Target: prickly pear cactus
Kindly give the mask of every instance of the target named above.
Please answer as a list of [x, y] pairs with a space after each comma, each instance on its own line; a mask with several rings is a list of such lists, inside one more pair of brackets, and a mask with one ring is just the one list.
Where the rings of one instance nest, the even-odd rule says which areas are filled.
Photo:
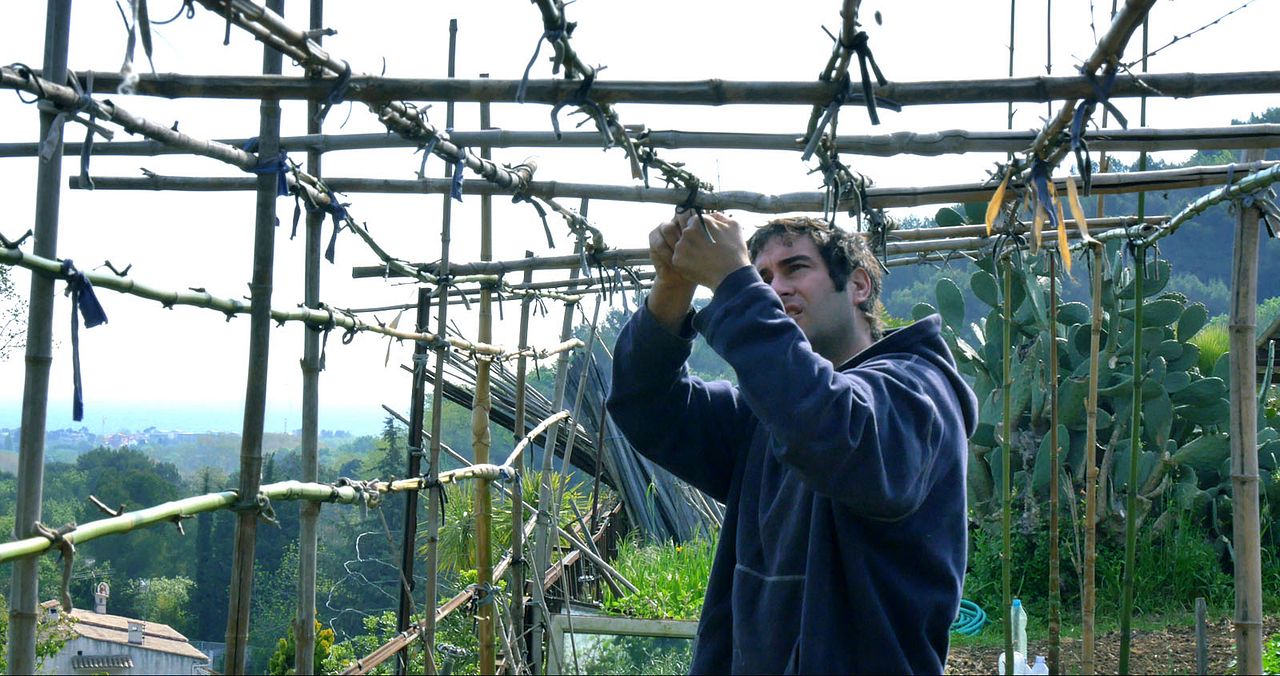
[[[1223, 518], [1220, 497], [1230, 495], [1228, 444], [1229, 405], [1224, 356], [1212, 373], [1199, 372], [1199, 349], [1189, 341], [1210, 320], [1204, 306], [1176, 293], [1164, 293], [1172, 269], [1166, 260], [1147, 260], [1144, 284], [1143, 328], [1134, 330], [1134, 264], [1125, 265], [1118, 246], [1111, 245], [1103, 260], [1102, 309], [1096, 448], [1091, 451], [1103, 477], [1099, 511], [1103, 525], [1122, 530], [1125, 493], [1130, 489], [1129, 458], [1133, 397], [1133, 361], [1136, 350], [1142, 366], [1139, 471], [1135, 482], [1144, 518], [1153, 503], [1159, 505], [1158, 525], [1167, 525], [1166, 513], [1173, 506]], [[944, 335], [963, 373], [969, 376], [980, 404], [979, 425], [970, 443], [969, 490], [971, 507], [981, 516], [997, 515], [1001, 490], [1003, 393], [1000, 386], [1002, 374], [1003, 304], [992, 258], [980, 259], [968, 283], [986, 316], [966, 325], [965, 296], [953, 281], [944, 278], [936, 284], [936, 307], [921, 303], [912, 313], [917, 317], [937, 311], [943, 319]], [[1012, 487], [1030, 523], [1048, 495], [1050, 406], [1048, 356], [1048, 268], [1043, 256], [1029, 257], [1012, 269], [1011, 386], [1013, 421]], [[1082, 487], [1084, 479], [1086, 411], [1090, 367], [1091, 309], [1081, 302], [1060, 302], [1053, 334], [1058, 344], [1059, 441], [1065, 480]], [[1280, 486], [1274, 479], [1280, 448], [1280, 434], [1260, 417], [1260, 463], [1268, 496], [1280, 502]]]

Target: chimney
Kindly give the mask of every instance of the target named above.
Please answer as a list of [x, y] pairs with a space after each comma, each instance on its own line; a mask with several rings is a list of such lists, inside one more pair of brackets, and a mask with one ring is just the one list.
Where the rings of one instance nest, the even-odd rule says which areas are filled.
[[143, 637], [144, 623], [133, 621], [129, 621], [128, 626], [128, 641], [130, 644], [139, 645], [143, 643]]
[[102, 582], [97, 585], [94, 596], [95, 598], [95, 605], [94, 610], [96, 614], [107, 614], [107, 604], [110, 594], [108, 583]]

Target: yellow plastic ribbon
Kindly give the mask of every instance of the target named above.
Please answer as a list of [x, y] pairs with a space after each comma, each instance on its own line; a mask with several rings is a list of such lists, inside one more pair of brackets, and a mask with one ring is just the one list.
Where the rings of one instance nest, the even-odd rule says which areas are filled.
[[[1059, 252], [1067, 275], [1070, 276], [1072, 263], [1070, 252], [1067, 240], [1065, 220], [1062, 204], [1062, 200], [1057, 198], [1054, 184], [1051, 180], [1048, 184], [1049, 191], [1056, 210], [1058, 222], [1057, 239]], [[1069, 186], [1073, 185], [1074, 181], [1070, 176], [1066, 179]]]
[[1071, 212], [1078, 228], [1083, 242], [1094, 244], [1099, 242], [1089, 234], [1087, 222], [1084, 212], [1080, 203], [1074, 177], [1067, 177], [1066, 184], [1069, 204]]
[[986, 233], [988, 237], [991, 235], [996, 217], [997, 217], [1001, 208], [1009, 179], [1010, 172], [1007, 171], [1001, 183], [1000, 183], [987, 207], [985, 217]]

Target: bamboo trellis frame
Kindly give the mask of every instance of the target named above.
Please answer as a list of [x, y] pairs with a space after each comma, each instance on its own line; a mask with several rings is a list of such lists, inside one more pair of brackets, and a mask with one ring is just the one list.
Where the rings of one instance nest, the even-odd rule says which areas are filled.
[[[484, 195], [501, 194], [505, 187], [516, 187], [521, 192], [542, 196], [576, 228], [587, 227], [581, 217], [550, 202], [564, 184], [549, 182], [531, 182], [532, 166], [524, 177], [505, 170], [450, 143], [464, 138], [463, 133], [445, 136], [419, 117], [415, 119], [402, 104], [386, 103], [388, 92], [419, 92], [414, 87], [438, 87], [430, 91], [447, 91], [449, 102], [469, 100], [509, 100], [500, 97], [513, 95], [516, 81], [397, 81], [379, 78], [354, 78], [348, 94], [349, 99], [375, 101], [383, 107], [376, 109], [389, 129], [405, 134], [417, 142], [432, 138], [437, 139], [436, 153], [451, 160], [461, 160], [469, 168], [487, 177], [492, 183], [468, 184], [468, 191]], [[704, 83], [599, 83], [592, 91], [593, 98], [604, 105], [617, 101], [632, 101], [627, 96], [657, 96], [661, 102], [715, 105], [731, 102], [733, 96], [755, 96], [754, 102], [760, 102], [761, 87], [747, 85], [761, 85], [770, 97], [797, 97], [789, 102], [819, 105], [831, 100], [831, 86], [820, 83], [735, 83], [716, 82]], [[968, 87], [969, 93], [957, 94], [955, 86], [947, 87], [945, 83], [899, 83], [877, 88], [877, 95], [891, 96], [907, 106], [943, 102], [977, 102], [985, 96], [1001, 102], [1015, 100], [1016, 96], [1042, 97], [1034, 100], [1073, 99], [1093, 93], [1086, 78], [1025, 78], [1020, 81], [1006, 80], [994, 81], [991, 87]], [[331, 81], [280, 77], [248, 78], [188, 78], [181, 76], [143, 76], [138, 89], [143, 93], [165, 93], [170, 96], [216, 96], [224, 98], [307, 98], [313, 101], [325, 97], [331, 88]], [[201, 4], [220, 12], [230, 6], [229, 17], [271, 48], [286, 53], [315, 70], [336, 75], [342, 71], [339, 63], [322, 50], [303, 33], [289, 29], [278, 15], [245, 0], [201, 0]], [[1280, 90], [1280, 73], [1244, 73], [1202, 77], [1188, 75], [1144, 76], [1145, 85], [1126, 79], [1118, 80], [1111, 97], [1147, 95], [1153, 85], [1166, 95], [1212, 95], [1232, 93]], [[132, 116], [116, 107], [95, 103], [102, 118], [111, 118], [132, 131], [139, 131], [151, 138], [165, 139], [171, 146], [218, 159], [243, 169], [258, 167], [259, 157], [229, 145], [200, 141]], [[1009, 148], [1010, 144], [1025, 143], [1026, 134], [970, 138], [967, 133], [956, 132], [940, 140], [952, 144], [930, 147], [929, 143], [939, 143], [925, 135], [906, 134], [863, 138], [866, 145], [867, 154], [964, 152], [976, 148]], [[1233, 165], [1205, 171], [1197, 170], [1178, 173], [1142, 172], [1140, 176], [1128, 175], [1124, 179], [1103, 180], [1111, 177], [1096, 176], [1093, 187], [1100, 193], [1163, 189], [1230, 182], [1233, 175], [1243, 168]], [[131, 280], [113, 282], [110, 276], [89, 274], [94, 283], [155, 300], [170, 305], [175, 303], [215, 309], [231, 314], [249, 312], [251, 307], [233, 299], [219, 299], [202, 292], [164, 292], [137, 285]], [[745, 135], [703, 134], [699, 138], [680, 132], [665, 132], [671, 137], [663, 141], [660, 132], [649, 132], [645, 141], [651, 147], [715, 147], [737, 147], [795, 149], [799, 139], [776, 134], [769, 138], [731, 138]], [[898, 254], [920, 254], [887, 261], [890, 265], [927, 260], [927, 254], [948, 256], [974, 248], [985, 238], [973, 233], [936, 233], [928, 240], [891, 241], [884, 250]], [[989, 198], [992, 186], [984, 183], [973, 186], [946, 186], [919, 191], [903, 190], [901, 194], [868, 192], [868, 197], [878, 200], [877, 207], [957, 202]], [[269, 311], [277, 321], [303, 321], [312, 325], [335, 324], [356, 330], [371, 330], [398, 338], [430, 343], [439, 347], [444, 342], [427, 332], [401, 332], [385, 327], [372, 327], [356, 319], [318, 312], [318, 293], [304, 311]], [[1091, 72], [1117, 58], [1133, 28], [1155, 0], [1129, 0], [1121, 14], [1086, 64], [1086, 72]], [[765, 213], [796, 210], [817, 211], [820, 203], [807, 194], [801, 199], [789, 201], [765, 195], [748, 195], [744, 198], [730, 193], [699, 194], [699, 205], [705, 208], [744, 208]], [[1138, 134], [1116, 134], [1114, 149], [1122, 149], [1122, 143], [1211, 144], [1271, 145], [1275, 131], [1267, 130], [1252, 142], [1242, 141], [1242, 136], [1225, 133], [1196, 136], [1197, 130], [1164, 130], [1165, 140], [1145, 140]], [[1143, 245], [1170, 233], [1180, 224], [1209, 206], [1202, 200], [1192, 206], [1200, 210], [1192, 213], [1190, 208], [1172, 219], [1116, 227], [1099, 234], [1099, 238], [1143, 236]], [[29, 255], [15, 249], [0, 249], [0, 262], [21, 265], [46, 274], [33, 275], [33, 279], [42, 278], [50, 289], [60, 266], [50, 244], [47, 256]], [[573, 196], [679, 204], [687, 194], [682, 190], [648, 191], [621, 198], [606, 195], [624, 194], [626, 189], [610, 186], [592, 186], [602, 194], [567, 193]], [[1075, 105], [1072, 100], [1034, 141], [1033, 150], [1039, 154], [1060, 157], [1064, 150], [1053, 142]], [[339, 179], [320, 182], [309, 174], [295, 171], [289, 177], [291, 184], [308, 194], [315, 203], [327, 203], [326, 189], [345, 187]], [[559, 102], [574, 88], [570, 81], [529, 82], [530, 101]], [[478, 344], [455, 338], [445, 338], [454, 348], [497, 357], [513, 356], [522, 360], [528, 353], [523, 344], [516, 352], [506, 353], [482, 339]], [[365, 241], [385, 261], [380, 270], [413, 276], [426, 284], [436, 279], [421, 276], [429, 273], [420, 268], [407, 267], [385, 255], [370, 238]], [[444, 474], [435, 479], [436, 486], [451, 479], [479, 478], [483, 481], [503, 477], [503, 466], [482, 466], [455, 474]], [[1260, 178], [1262, 172], [1218, 192], [1217, 199], [1232, 199], [1257, 189], [1256, 185], [1273, 178]], [[78, 102], [73, 90], [44, 81], [38, 88], [66, 108], [75, 108]], [[591, 73], [569, 46], [567, 37], [563, 37], [559, 45], [569, 74]], [[0, 86], [31, 91], [37, 88], [31, 80], [7, 69], [0, 72]], [[422, 180], [413, 188], [384, 181], [377, 191], [395, 192], [392, 187], [408, 192], [443, 192], [445, 186]], [[310, 136], [298, 146], [319, 150], [337, 149], [344, 141], [317, 135], [309, 129]], [[627, 148], [633, 159], [637, 142], [629, 134], [638, 130], [611, 123], [609, 132]], [[182, 181], [200, 182], [209, 180], [153, 176], [151, 188], [182, 189]], [[558, 7], [547, 0], [537, 0], [547, 28], [559, 21]], [[108, 178], [99, 179], [99, 189], [128, 188], [127, 179]], [[155, 151], [154, 144], [120, 144], [122, 153]], [[94, 83], [95, 92], [112, 86], [112, 77], [99, 74]], [[21, 144], [0, 149], [0, 155], [32, 151], [28, 145]], [[525, 144], [548, 143], [543, 134], [541, 138], [527, 137], [504, 142]], [[261, 179], [251, 178], [218, 185], [264, 184], [272, 177]], [[578, 346], [565, 339], [554, 351], [542, 352], [543, 356], [564, 351]], [[663, 97], [661, 88], [670, 84], [668, 91], [680, 91], [680, 101], [671, 100], [670, 94]], [[399, 487], [394, 490], [419, 490], [432, 481], [419, 478], [415, 488]], [[583, 142], [590, 135], [575, 136], [566, 145]], [[37, 236], [37, 253], [42, 241], [53, 239], [47, 234]], [[270, 310], [266, 304], [256, 303], [259, 314]], [[1238, 145], [1196, 145], [1193, 147], [1242, 147]], [[570, 306], [580, 297], [567, 296], [563, 298]], [[1105, 136], [1098, 136], [1098, 148], [1107, 143]], [[846, 9], [857, 6], [855, 1], [846, 0]], [[46, 64], [46, 70], [57, 74], [58, 68]], [[733, 199], [755, 200], [746, 206]], [[577, 271], [574, 267], [569, 284], [573, 284]], [[263, 134], [264, 145], [271, 145], [267, 134]], [[489, 296], [486, 288], [479, 292], [482, 298]], [[48, 123], [50, 114], [45, 112], [41, 119]], [[1241, 664], [1250, 664], [1242, 653]], [[356, 147], [363, 141], [356, 141], [347, 147]], [[448, 302], [440, 302], [442, 314]], [[335, 145], [331, 148], [325, 146], [330, 139]], [[851, 11], [845, 18], [852, 23]], [[637, 256], [627, 262], [640, 262]], [[994, 144], [981, 147], [978, 142]], [[234, 93], [227, 87], [239, 87]], [[490, 143], [496, 147], [505, 141]], [[598, 245], [595, 254], [604, 251]], [[616, 124], [616, 114], [609, 117]], [[1247, 360], [1253, 362], [1251, 350]], [[482, 284], [490, 281], [475, 279]]]

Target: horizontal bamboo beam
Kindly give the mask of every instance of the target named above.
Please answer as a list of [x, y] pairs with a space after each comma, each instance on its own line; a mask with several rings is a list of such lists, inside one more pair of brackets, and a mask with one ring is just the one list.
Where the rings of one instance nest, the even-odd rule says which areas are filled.
[[[596, 80], [591, 87], [592, 99], [603, 104], [637, 103], [716, 106], [733, 104], [813, 106], [831, 103], [839, 84], [815, 81], [743, 81], [710, 79], [693, 81]], [[935, 81], [893, 82], [875, 89], [875, 94], [904, 106], [981, 103], [1040, 102], [1086, 98], [1094, 93], [1091, 82], [1081, 75]], [[135, 85], [137, 94], [170, 98], [258, 99], [269, 96], [283, 100], [325, 100], [333, 89], [333, 81], [285, 76], [200, 76], [172, 73], [142, 74]], [[374, 104], [393, 99], [466, 102], [515, 103], [520, 80], [486, 79], [406, 79], [357, 75], [352, 77], [344, 98]], [[1110, 98], [1164, 97], [1183, 98], [1280, 92], [1280, 70], [1231, 72], [1143, 74], [1141, 80], [1125, 72], [1118, 76], [1110, 93]], [[556, 104], [575, 94], [581, 83], [557, 79], [529, 79], [525, 103]], [[118, 73], [94, 72], [93, 93], [114, 94], [122, 81]], [[89, 73], [81, 72], [80, 79], [85, 82]]]
[[[183, 291], [166, 290], [141, 283], [129, 277], [97, 272], [84, 272], [85, 277], [95, 286], [159, 302], [166, 307], [182, 305], [220, 311], [229, 317], [250, 312], [249, 302], [231, 298], [217, 297], [202, 289], [191, 289]], [[357, 332], [372, 332], [402, 340], [420, 340], [433, 343], [439, 339], [434, 333], [404, 331], [376, 324], [370, 324], [348, 315], [303, 307], [287, 310], [271, 309], [272, 320], [278, 322], [301, 321], [314, 328], [334, 327]], [[62, 262], [29, 254], [17, 249], [0, 248], [0, 264], [19, 266], [40, 273], [57, 277], [62, 275]], [[488, 355], [495, 358], [507, 359], [519, 356], [519, 352], [509, 352], [501, 346], [474, 342], [449, 336], [446, 341], [453, 348], [462, 352]], [[582, 346], [582, 341], [574, 339], [544, 350], [533, 351], [541, 358]]]
[[[1280, 124], [1256, 124], [1225, 127], [1164, 129], [1144, 128], [1091, 130], [1088, 135], [1090, 149], [1112, 152], [1243, 149], [1254, 147], [1280, 147]], [[976, 152], [1007, 153], [1028, 149], [1037, 134], [1032, 131], [975, 131], [955, 129], [935, 132], [901, 132], [879, 135], [840, 135], [836, 142], [842, 154], [888, 157], [904, 154], [927, 156]], [[643, 144], [662, 149], [710, 149], [800, 151], [803, 146], [800, 134], [709, 132], [701, 131], [647, 130]], [[451, 138], [460, 145], [502, 148], [588, 148], [597, 152], [601, 146], [598, 132], [565, 131], [558, 140], [553, 132], [499, 130], [453, 131]], [[377, 133], [336, 135], [316, 134], [281, 138], [281, 149], [291, 152], [314, 151], [323, 152], [394, 148], [416, 148], [418, 143], [398, 136]], [[99, 156], [154, 156], [187, 153], [185, 149], [154, 141], [96, 142], [92, 153]], [[39, 144], [34, 142], [0, 143], [0, 158], [36, 157]], [[77, 158], [83, 146], [77, 142], [65, 143], [65, 155]], [[232, 147], [241, 147], [250, 139], [236, 138], [214, 141]]]
[[[1092, 191], [1097, 194], [1112, 194], [1179, 189], [1224, 184], [1229, 176], [1242, 175], [1254, 168], [1249, 164], [1230, 164], [1139, 172], [1104, 173], [1093, 176]], [[870, 208], [894, 208], [990, 200], [996, 187], [985, 182], [936, 186], [869, 188], [866, 193]], [[822, 212], [825, 194], [820, 191], [786, 193], [778, 195], [741, 191], [723, 191], [715, 193], [699, 193], [695, 203], [705, 210], [741, 210], [757, 213]], [[528, 190], [540, 195], [630, 202], [682, 205], [688, 196], [686, 190], [542, 181], [531, 181]], [[95, 189], [107, 190], [245, 191], [255, 189], [253, 177], [180, 177], [152, 175], [140, 178], [94, 177]], [[335, 190], [348, 193], [422, 194], [446, 193], [451, 183], [446, 179], [403, 180], [397, 179], [327, 178], [324, 182]], [[502, 195], [510, 192], [483, 181], [466, 180], [463, 188], [470, 193]], [[79, 177], [70, 177], [69, 182], [73, 189], [81, 188]], [[841, 209], [849, 209], [857, 204], [841, 202]], [[1058, 188], [1065, 191], [1064, 179], [1057, 179]]]
[[[154, 524], [174, 521], [197, 514], [231, 507], [239, 502], [239, 491], [227, 490], [168, 502], [155, 506], [129, 512], [79, 525], [62, 534], [63, 539], [72, 544], [80, 544], [108, 535], [123, 533]], [[290, 480], [261, 486], [258, 494], [272, 501], [302, 500], [354, 504], [377, 499], [373, 494], [405, 490], [383, 482], [380, 490], [371, 484], [335, 485]], [[27, 556], [39, 554], [50, 549], [53, 543], [49, 538], [37, 536], [0, 544], [0, 563]]]
[[[465, 275], [502, 275], [512, 271], [572, 269], [582, 264], [578, 256], [550, 256], [488, 262], [450, 263], [450, 270]], [[900, 245], [906, 242], [936, 242], [952, 238], [986, 238], [986, 225], [965, 225], [959, 226], [920, 228], [892, 230], [887, 234], [889, 254], [908, 251]], [[608, 267], [615, 265], [648, 265], [650, 261], [648, 248], [611, 249], [592, 257], [590, 261]], [[1167, 216], [1150, 216], [1142, 219], [1135, 217], [1109, 217], [1090, 220], [1088, 224], [1089, 230], [1098, 232], [1143, 223], [1158, 223], [1167, 220]], [[355, 278], [401, 276], [395, 272], [388, 273], [384, 266], [356, 266], [351, 274]], [[436, 275], [437, 263], [412, 263], [407, 265]], [[1030, 232], [1030, 223], [1020, 222], [1011, 230], [1015, 235]], [[532, 288], [541, 283], [513, 285], [515, 289]], [[1065, 221], [1070, 229], [1075, 229], [1075, 219]]]

